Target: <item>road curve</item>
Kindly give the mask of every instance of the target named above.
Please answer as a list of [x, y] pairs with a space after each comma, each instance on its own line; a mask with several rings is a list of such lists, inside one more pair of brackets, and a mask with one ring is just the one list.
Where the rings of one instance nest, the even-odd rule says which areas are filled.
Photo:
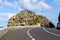
[[[47, 32], [41, 27], [36, 27], [34, 28], [25, 28], [19, 29], [9, 30], [5, 35], [4, 34], [0, 40], [60, 40], [60, 37], [58, 36], [53, 35]], [[52, 28], [51, 30], [47, 28], [45, 29], [50, 31], [53, 30]], [[54, 30], [55, 30], [56, 29], [54, 29]], [[54, 31], [52, 31], [52, 32], [53, 32]], [[57, 31], [56, 30], [56, 32], [57, 32]], [[59, 33], [59, 32], [58, 31], [58, 33]]]
[[33, 38], [29, 31], [34, 28], [31, 28], [27, 30], [27, 35], [33, 40], [35, 40], [35, 38]]
[[29, 28], [25, 28], [21, 29], [17, 29], [13, 31], [12, 30], [8, 31], [9, 32], [5, 34], [0, 40], [31, 40], [31, 38], [26, 34], [28, 33], [26, 33]]
[[[48, 30], [44, 26], [43, 29], [46, 32], [53, 35], [52, 35], [60, 37], [60, 35], [57, 33], [59, 31], [55, 30], [55, 31], [52, 28], [50, 28], [50, 31]], [[51, 29], [52, 29], [52, 30]], [[53, 30], [53, 31], [52, 31]], [[60, 33], [60, 32], [59, 33]]]
[[53, 28], [46, 28], [45, 26], [45, 30], [46, 30], [55, 34], [60, 35], [60, 30]]
[[29, 33], [30, 33], [30, 36], [31, 34], [34, 39], [35, 37], [35, 40], [60, 40], [60, 37], [50, 34], [43, 30], [43, 28], [39, 27], [41, 28], [37, 28], [31, 29]]

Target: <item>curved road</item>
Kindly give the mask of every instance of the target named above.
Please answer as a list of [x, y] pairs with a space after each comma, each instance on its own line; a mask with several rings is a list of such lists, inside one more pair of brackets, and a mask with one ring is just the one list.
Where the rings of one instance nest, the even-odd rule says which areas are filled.
[[9, 32], [5, 34], [0, 40], [31, 40], [31, 38], [26, 34], [28, 33], [26, 33], [29, 28], [25, 28], [21, 29], [17, 29], [8, 31]]
[[[56, 36], [52, 34], [48, 33], [41, 27], [36, 27], [38, 28], [26, 28], [20, 29], [16, 29], [12, 31], [13, 30], [8, 31], [0, 40], [60, 40], [60, 37], [58, 36]], [[60, 33], [60, 29], [59, 31], [52, 28], [48, 29], [50, 28], [46, 28], [46, 30], [50, 31], [49, 32], [54, 32], [52, 33], [59, 34]], [[52, 30], [53, 30], [54, 31], [52, 31]], [[56, 32], [55, 33], [55, 31], [56, 31]]]
[[[52, 34], [48, 33], [44, 30], [42, 29], [44, 28], [37, 28], [30, 30], [30, 34], [31, 34], [34, 39], [35, 37], [35, 40], [60, 40], [60, 37], [58, 36], [56, 36]], [[50, 29], [51, 29], [51, 28], [50, 27]], [[53, 30], [53, 29], [52, 28], [52, 30]], [[50, 32], [51, 32], [51, 31], [50, 30]]]

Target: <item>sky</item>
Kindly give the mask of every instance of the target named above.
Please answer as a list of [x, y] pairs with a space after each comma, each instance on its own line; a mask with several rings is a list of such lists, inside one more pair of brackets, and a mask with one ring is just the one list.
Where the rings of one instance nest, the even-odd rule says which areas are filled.
[[22, 10], [26, 10], [24, 9], [30, 10], [34, 12], [39, 15], [42, 15], [46, 17], [51, 21], [53, 22], [56, 27], [58, 21], [57, 20], [59, 14], [60, 8], [60, 0], [0, 0], [0, 28], [2, 26], [3, 27], [7, 27], [7, 23], [9, 18], [14, 15], [15, 15], [21, 11]]

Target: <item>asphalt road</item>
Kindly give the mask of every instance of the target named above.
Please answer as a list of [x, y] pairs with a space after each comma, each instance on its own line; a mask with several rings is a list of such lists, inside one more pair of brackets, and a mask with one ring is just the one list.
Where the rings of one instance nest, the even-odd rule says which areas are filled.
[[[34, 39], [35, 37], [35, 40], [60, 40], [60, 37], [52, 34], [48, 33], [47, 32], [42, 29], [44, 28], [34, 28], [36, 29], [32, 29], [30, 30], [30, 34], [31, 34]], [[54, 30], [51, 28], [50, 28], [50, 29]], [[48, 29], [47, 27], [46, 29]], [[51, 31], [50, 30], [50, 32], [51, 32]]]
[[9, 32], [5, 34], [0, 40], [31, 40], [31, 38], [26, 34], [28, 33], [26, 33], [29, 28], [25, 28], [21, 29], [17, 29], [12, 31], [13, 30], [7, 31]]
[[44, 28], [47, 30], [53, 33], [58, 34], [60, 35], [60, 30], [53, 28]]
[[[5, 34], [0, 40], [60, 40], [60, 36], [57, 36], [49, 33], [45, 31], [44, 30], [43, 28], [39, 27], [35, 28], [28, 28], [18, 29], [11, 31], [13, 30], [7, 31], [9, 32]], [[54, 32], [52, 33], [59, 34], [60, 33], [60, 29], [59, 31], [53, 28], [46, 28], [46, 30], [50, 31], [48, 32]], [[52, 31], [52, 30], [53, 30], [54, 31]]]

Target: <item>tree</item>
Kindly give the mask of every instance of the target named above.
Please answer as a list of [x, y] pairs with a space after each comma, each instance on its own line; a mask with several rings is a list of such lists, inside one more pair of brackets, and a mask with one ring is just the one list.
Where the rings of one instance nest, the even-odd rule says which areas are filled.
[[57, 29], [60, 29], [60, 13], [59, 11], [58, 21], [57, 25]]
[[[44, 22], [42, 23], [46, 25], [50, 24], [49, 23], [48, 19], [46, 18], [41, 15], [37, 15], [33, 12], [29, 10], [22, 10], [22, 11], [18, 13], [15, 17], [14, 16], [8, 20], [8, 26], [17, 26], [15, 25], [20, 26], [21, 23], [25, 23], [25, 25], [36, 25], [41, 22]], [[12, 19], [14, 18], [15, 20]], [[16, 18], [17, 16], [17, 20]], [[13, 21], [13, 22], [12, 23], [12, 21]], [[48, 23], [48, 24], [47, 24], [47, 23]]]
[[58, 21], [60, 21], [60, 13], [59, 11]]

